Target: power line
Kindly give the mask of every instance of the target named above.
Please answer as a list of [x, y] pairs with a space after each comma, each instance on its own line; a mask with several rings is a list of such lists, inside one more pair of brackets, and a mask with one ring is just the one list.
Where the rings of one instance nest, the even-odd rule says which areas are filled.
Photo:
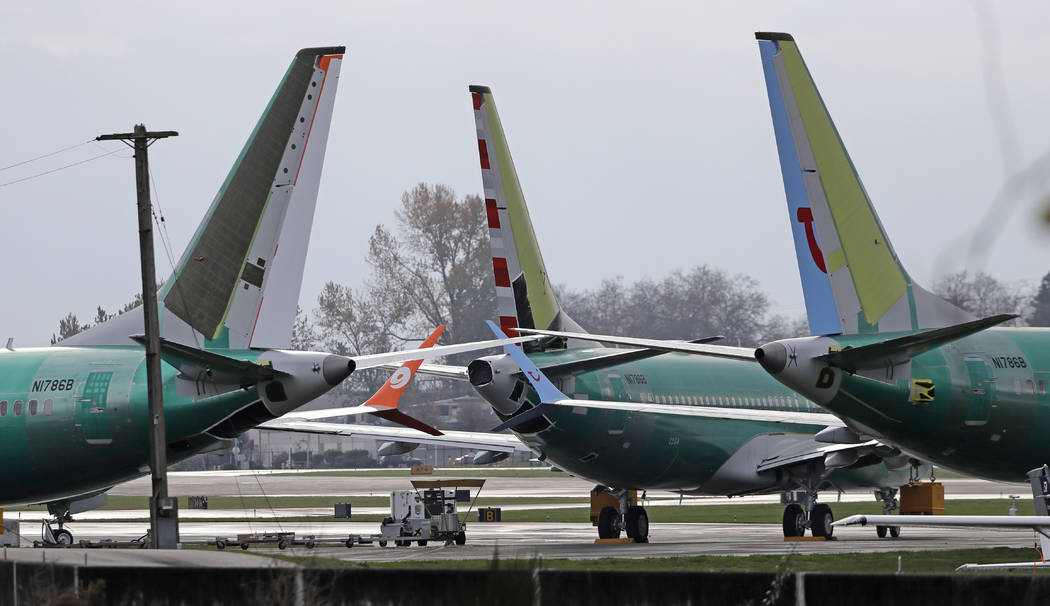
[[13, 168], [17, 167], [42, 159], [56, 155], [60, 153], [74, 149], [93, 142], [93, 138], [87, 141], [79, 143], [45, 154], [20, 162], [10, 165], [4, 167], [0, 167], [0, 171], [4, 171]]
[[0, 188], [19, 183], [57, 172], [105, 157], [112, 155], [123, 150], [117, 149], [112, 151], [102, 154], [46, 171], [4, 183], [0, 183]]

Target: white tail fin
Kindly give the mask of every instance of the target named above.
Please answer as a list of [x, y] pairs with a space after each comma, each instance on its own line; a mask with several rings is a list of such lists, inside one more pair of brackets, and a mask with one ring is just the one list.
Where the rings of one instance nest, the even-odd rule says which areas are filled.
[[[339, 75], [344, 47], [326, 47], [299, 50], [234, 164], [172, 276], [158, 295], [162, 302], [161, 329], [164, 337], [172, 341], [215, 348], [289, 347]], [[128, 344], [127, 336], [141, 332], [142, 314], [134, 310], [64, 341], [63, 345]]]

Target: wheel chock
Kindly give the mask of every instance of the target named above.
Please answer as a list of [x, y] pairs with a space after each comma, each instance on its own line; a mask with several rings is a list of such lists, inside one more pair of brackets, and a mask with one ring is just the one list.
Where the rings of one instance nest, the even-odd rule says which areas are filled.
[[832, 541], [837, 540], [837, 537], [832, 536], [828, 537], [822, 537], [804, 536], [802, 537], [784, 537], [784, 542], [801, 542], [824, 541]]
[[634, 538], [612, 538], [608, 539], [595, 539], [594, 544], [615, 544], [632, 543], [636, 542]]

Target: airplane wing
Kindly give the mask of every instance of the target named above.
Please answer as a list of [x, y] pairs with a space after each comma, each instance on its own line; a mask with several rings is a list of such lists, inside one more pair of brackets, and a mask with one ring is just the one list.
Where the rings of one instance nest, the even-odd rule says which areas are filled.
[[530, 452], [529, 448], [513, 434], [500, 434], [485, 432], [445, 431], [439, 436], [434, 436], [409, 428], [308, 421], [284, 417], [258, 424], [258, 429], [293, 432], [373, 438], [377, 439], [422, 444], [438, 445], [457, 448], [480, 449], [499, 452]]
[[614, 336], [523, 328], [514, 328], [519, 333], [551, 336], [585, 340], [638, 347], [668, 352], [686, 353], [725, 358], [743, 361], [755, 362], [754, 349], [750, 348], [716, 345], [711, 345], [704, 342], [696, 342], [654, 339]]

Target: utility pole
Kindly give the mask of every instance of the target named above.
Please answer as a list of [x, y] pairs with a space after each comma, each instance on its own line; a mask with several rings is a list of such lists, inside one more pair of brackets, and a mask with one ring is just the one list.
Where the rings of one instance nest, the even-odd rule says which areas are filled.
[[152, 495], [150, 499], [150, 542], [153, 549], [175, 549], [179, 540], [178, 529], [177, 500], [168, 496], [165, 422], [161, 376], [159, 320], [156, 284], [148, 160], [148, 147], [157, 139], [178, 136], [176, 131], [148, 132], [143, 124], [137, 124], [132, 133], [118, 133], [98, 136], [96, 140], [120, 140], [134, 149], [136, 177], [139, 241], [141, 263], [143, 311], [144, 315], [148, 405], [150, 436], [149, 461], [152, 477]]

